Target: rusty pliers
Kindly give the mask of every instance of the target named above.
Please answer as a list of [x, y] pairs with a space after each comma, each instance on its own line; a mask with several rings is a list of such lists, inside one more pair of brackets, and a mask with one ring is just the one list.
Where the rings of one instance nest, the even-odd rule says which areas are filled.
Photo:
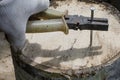
[[[108, 23], [108, 19], [106, 18], [94, 18], [94, 10], [91, 10], [91, 17], [87, 17], [80, 15], [81, 16], [75, 15], [68, 15], [68, 12], [67, 11], [63, 12], [61, 12], [54, 10], [49, 9], [41, 13], [37, 14], [31, 17], [34, 19], [31, 22], [30, 20], [27, 28], [28, 32], [47, 32], [60, 31], [64, 31], [65, 34], [68, 34], [69, 30], [68, 32], [68, 29], [79, 30], [77, 29], [82, 30], [92, 30], [107, 31], [108, 29], [109, 24]], [[41, 20], [42, 19], [44, 20]]]
[[81, 15], [82, 16], [74, 15], [67, 15], [69, 16], [65, 16], [66, 23], [68, 24], [69, 29], [79, 30], [77, 29], [82, 30], [94, 30], [107, 31], [108, 29], [109, 24], [108, 23], [108, 19], [106, 18], [93, 18], [93, 20], [91, 20], [91, 17], [85, 17]]

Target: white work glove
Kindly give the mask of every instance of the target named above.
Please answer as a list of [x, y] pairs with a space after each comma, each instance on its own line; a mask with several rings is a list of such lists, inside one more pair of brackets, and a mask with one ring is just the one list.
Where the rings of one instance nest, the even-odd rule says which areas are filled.
[[49, 7], [49, 0], [0, 0], [0, 31], [1, 31], [5, 32], [8, 41], [11, 45], [16, 47], [19, 48], [23, 47], [23, 46], [25, 42], [25, 38], [26, 26], [28, 19], [31, 15], [36, 13], [39, 12], [43, 11]]

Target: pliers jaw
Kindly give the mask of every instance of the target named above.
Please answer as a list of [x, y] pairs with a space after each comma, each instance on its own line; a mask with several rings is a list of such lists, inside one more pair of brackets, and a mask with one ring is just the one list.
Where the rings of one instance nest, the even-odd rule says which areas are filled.
[[66, 23], [68, 24], [69, 29], [79, 30], [77, 29], [84, 30], [97, 30], [104, 31], [108, 31], [108, 27], [109, 23], [108, 25], [108, 19], [104, 18], [94, 18], [92, 21], [90, 17], [87, 17], [75, 15], [67, 15], [69, 16], [65, 16]]

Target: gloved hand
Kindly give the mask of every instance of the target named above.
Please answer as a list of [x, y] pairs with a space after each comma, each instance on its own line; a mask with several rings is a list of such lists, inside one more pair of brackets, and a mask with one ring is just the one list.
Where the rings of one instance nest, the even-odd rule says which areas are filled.
[[49, 0], [0, 0], [0, 31], [3, 31], [6, 35], [6, 37], [8, 41], [10, 44], [11, 45], [16, 47], [17, 48], [22, 48], [25, 42], [25, 38], [26, 26], [28, 19], [31, 15], [41, 11], [43, 11], [49, 7]]

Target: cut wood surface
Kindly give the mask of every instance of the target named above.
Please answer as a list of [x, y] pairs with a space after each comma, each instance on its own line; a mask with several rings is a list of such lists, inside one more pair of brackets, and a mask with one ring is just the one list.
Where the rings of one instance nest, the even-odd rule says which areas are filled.
[[95, 17], [102, 18], [108, 18], [109, 22], [109, 30], [107, 31], [93, 31], [93, 43], [91, 47], [89, 47], [90, 41], [90, 31], [84, 30], [86, 31], [78, 31], [70, 30], [70, 33], [67, 35], [65, 35], [61, 32], [45, 33], [31, 34], [27, 34], [27, 38], [29, 41], [27, 46], [23, 54], [34, 62], [30, 64], [35, 66], [40, 64], [45, 66], [49, 68], [38, 67], [36, 68], [39, 68], [49, 72], [66, 73], [70, 70], [79, 70], [84, 69], [90, 67], [106, 64], [107, 62], [111, 61], [112, 58], [119, 55], [118, 53], [120, 52], [120, 42], [118, 42], [120, 39], [120, 33], [119, 29], [120, 29], [118, 25], [120, 25], [119, 21], [115, 15], [111, 14], [112, 8], [109, 11], [109, 5], [106, 6], [102, 4], [92, 4], [81, 2], [71, 1], [73, 2], [61, 1], [63, 2], [59, 1], [55, 3], [59, 5], [55, 8], [52, 5], [51, 9], [55, 9], [59, 11], [63, 11], [68, 10], [70, 15], [77, 15], [90, 16], [90, 7], [94, 7], [93, 6], [96, 8], [95, 13]]

